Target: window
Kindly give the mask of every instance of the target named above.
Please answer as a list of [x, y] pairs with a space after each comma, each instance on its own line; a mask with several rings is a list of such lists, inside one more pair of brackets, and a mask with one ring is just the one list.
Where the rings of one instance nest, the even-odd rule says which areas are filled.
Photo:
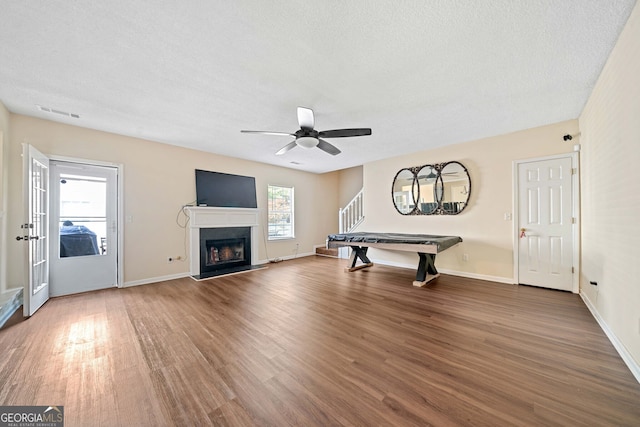
[[268, 185], [268, 240], [287, 239], [294, 238], [294, 187], [287, 187]]

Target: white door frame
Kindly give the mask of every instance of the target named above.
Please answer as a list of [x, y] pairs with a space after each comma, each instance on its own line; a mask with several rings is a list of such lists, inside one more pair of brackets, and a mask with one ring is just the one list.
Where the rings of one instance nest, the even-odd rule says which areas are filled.
[[117, 201], [117, 214], [118, 230], [116, 238], [117, 240], [117, 265], [116, 284], [118, 288], [124, 287], [123, 239], [124, 212], [123, 203], [123, 164], [100, 161], [78, 158], [52, 155], [49, 156], [50, 160], [84, 164], [88, 165], [108, 167], [116, 168], [118, 176], [116, 193]]
[[519, 180], [518, 169], [521, 164], [539, 161], [570, 158], [572, 167], [572, 216], [574, 220], [572, 224], [572, 263], [573, 267], [572, 284], [572, 293], [579, 293], [580, 275], [580, 206], [579, 183], [579, 152], [571, 152], [562, 154], [542, 157], [518, 160], [513, 161], [512, 169], [513, 179], [513, 192], [512, 201], [513, 205], [512, 238], [512, 243], [514, 258], [514, 284], [519, 284], [519, 230], [518, 226], [519, 210]]

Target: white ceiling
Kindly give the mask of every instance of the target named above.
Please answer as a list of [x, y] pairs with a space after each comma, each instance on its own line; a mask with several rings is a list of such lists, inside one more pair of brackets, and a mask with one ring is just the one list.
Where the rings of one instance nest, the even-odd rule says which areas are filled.
[[[180, 1], [120, 0], [86, 1], [58, 0], [36, 1], [0, 0], [0, 101], [12, 112], [312, 172], [337, 170], [388, 157], [567, 120], [578, 117], [636, 1], [632, 0], [372, 0], [330, 1], [192, 0]], [[273, 154], [291, 140], [287, 137], [239, 133], [241, 129], [293, 132], [297, 129], [296, 106], [307, 106], [315, 111], [317, 130], [360, 127], [372, 127], [373, 136], [328, 140], [344, 152], [334, 157], [316, 149], [297, 148], [280, 157]], [[37, 105], [80, 115], [77, 119], [39, 111]]]

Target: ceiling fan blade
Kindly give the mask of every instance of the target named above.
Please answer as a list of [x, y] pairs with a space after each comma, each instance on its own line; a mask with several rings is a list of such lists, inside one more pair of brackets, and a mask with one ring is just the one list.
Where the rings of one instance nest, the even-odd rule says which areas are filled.
[[426, 175], [420, 175], [418, 176], [418, 180], [423, 179], [433, 179], [437, 177], [437, 175], [435, 174], [428, 174]]
[[313, 110], [305, 107], [297, 107], [297, 111], [298, 121], [300, 128], [306, 130], [313, 130], [315, 123]]
[[295, 136], [295, 134], [288, 133], [284, 132], [264, 131], [243, 130], [242, 130], [240, 131], [243, 133], [263, 134], [270, 135], [289, 136]]
[[284, 154], [292, 149], [297, 145], [295, 140], [294, 140], [280, 149], [277, 153], [276, 151], [276, 155], [280, 155]]
[[318, 139], [318, 143], [317, 148], [318, 148], [334, 156], [341, 153], [341, 152], [338, 148], [327, 142], [321, 139]]
[[371, 135], [372, 133], [370, 128], [358, 128], [354, 129], [344, 129], [328, 130], [319, 132], [318, 135], [319, 137], [330, 138], [347, 137], [364, 136]]

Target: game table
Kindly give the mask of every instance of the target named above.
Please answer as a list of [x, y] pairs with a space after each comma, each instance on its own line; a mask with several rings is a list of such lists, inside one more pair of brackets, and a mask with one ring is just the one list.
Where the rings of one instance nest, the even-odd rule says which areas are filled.
[[[346, 270], [350, 272], [373, 266], [373, 264], [367, 256], [368, 247], [393, 250], [416, 252], [420, 258], [413, 286], [422, 287], [439, 276], [435, 264], [435, 258], [437, 254], [461, 242], [462, 238], [458, 236], [447, 236], [418, 234], [388, 233], [357, 232], [353, 233], [332, 234], [328, 235], [327, 244], [328, 248], [351, 247], [350, 266]], [[359, 259], [363, 264], [356, 265]]]

